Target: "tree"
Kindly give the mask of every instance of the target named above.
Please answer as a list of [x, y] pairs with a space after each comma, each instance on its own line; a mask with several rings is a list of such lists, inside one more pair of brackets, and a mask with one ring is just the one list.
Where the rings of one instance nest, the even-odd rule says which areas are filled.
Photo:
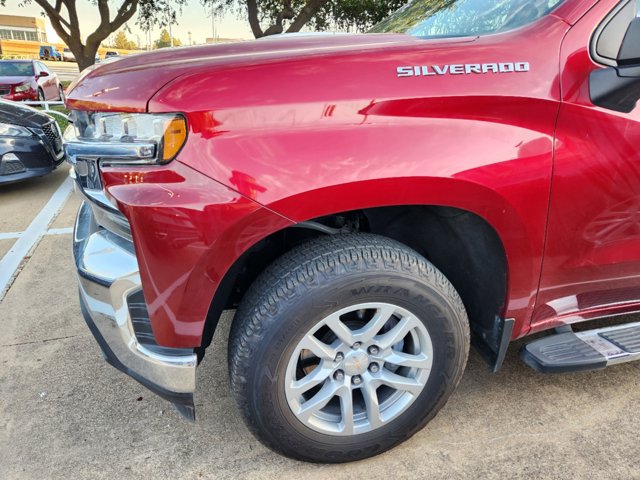
[[128, 39], [124, 31], [120, 30], [116, 35], [112, 46], [118, 49], [132, 50], [137, 48], [136, 43]]
[[406, 4], [409, 0], [202, 0], [203, 4], [209, 8], [213, 7], [219, 11], [231, 9], [240, 15], [246, 16], [254, 36], [258, 38], [274, 34], [298, 32], [307, 25], [316, 30], [326, 30], [332, 28], [341, 30], [356, 29], [361, 31], [381, 21], [391, 13]]
[[[162, 48], [166, 48], [171, 46], [171, 38], [169, 33], [166, 28], [161, 31], [159, 39], [154, 42], [154, 48], [158, 49]], [[173, 46], [181, 46], [182, 44], [178, 38], [174, 37], [173, 40]]]
[[[138, 11], [138, 20], [141, 25], [149, 26], [153, 24], [166, 25], [170, 21], [175, 21], [175, 7], [179, 9], [189, 0], [92, 0], [91, 4], [95, 6], [100, 19], [98, 27], [83, 40], [80, 21], [75, 0], [23, 0], [22, 5], [34, 3], [41, 7], [51, 23], [52, 27], [73, 53], [81, 71], [94, 64], [97, 51], [101, 43], [130, 20]], [[7, 0], [0, 0], [0, 6], [4, 6]], [[112, 6], [118, 7], [112, 16]]]

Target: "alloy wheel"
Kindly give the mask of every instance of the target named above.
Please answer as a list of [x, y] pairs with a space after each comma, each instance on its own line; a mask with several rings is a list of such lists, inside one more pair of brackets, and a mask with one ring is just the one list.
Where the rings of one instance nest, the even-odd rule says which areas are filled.
[[424, 323], [406, 309], [387, 303], [367, 303], [352, 306], [333, 313], [315, 325], [297, 345], [287, 365], [285, 387], [287, 401], [292, 412], [304, 425], [321, 433], [333, 435], [355, 435], [369, 432], [388, 424], [409, 408], [423, 390], [429, 378], [433, 361], [433, 344]]

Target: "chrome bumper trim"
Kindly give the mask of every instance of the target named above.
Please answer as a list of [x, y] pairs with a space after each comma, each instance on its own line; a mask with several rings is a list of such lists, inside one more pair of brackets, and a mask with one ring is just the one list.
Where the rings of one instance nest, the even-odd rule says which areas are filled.
[[77, 140], [77, 138], [66, 135], [66, 142], [64, 148], [69, 163], [76, 164], [78, 158], [114, 160], [121, 159], [137, 159], [141, 161], [154, 159], [156, 155], [156, 145], [153, 143], [133, 143], [95, 142]]
[[93, 211], [94, 219], [96, 223], [111, 232], [116, 234], [132, 243], [132, 236], [130, 227], [127, 219], [108, 198], [102, 190], [90, 189], [83, 186], [83, 180], [78, 175], [76, 171], [77, 165], [70, 170], [70, 176], [73, 180], [74, 190], [83, 200], [89, 203]]
[[171, 399], [171, 394], [191, 394], [195, 391], [197, 354], [163, 355], [151, 351], [138, 341], [134, 332], [126, 297], [141, 288], [141, 281], [133, 244], [120, 237], [101, 228], [97, 225], [90, 206], [85, 201], [79, 211], [75, 227], [73, 245], [74, 258], [78, 272], [81, 301], [86, 314], [96, 330], [95, 335], [99, 343], [103, 341], [114, 358], [107, 359], [120, 369], [156, 392], [169, 392], [161, 396]]

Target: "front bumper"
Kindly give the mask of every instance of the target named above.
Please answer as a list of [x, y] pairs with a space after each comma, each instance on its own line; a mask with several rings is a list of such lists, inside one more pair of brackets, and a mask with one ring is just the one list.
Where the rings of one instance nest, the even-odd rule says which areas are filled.
[[89, 204], [90, 199], [85, 197], [87, 201], [81, 206], [76, 222], [74, 235], [73, 250], [79, 280], [80, 302], [83, 315], [109, 363], [133, 378], [163, 398], [175, 404], [180, 413], [191, 420], [195, 419], [193, 398], [197, 357], [192, 349], [176, 349], [161, 347], [156, 344], [149, 324], [141, 288], [141, 282], [135, 253], [132, 242], [100, 227]]
[[2, 99], [6, 100], [15, 101], [37, 101], [38, 99], [37, 91], [32, 89], [22, 92], [13, 92], [2, 96]]
[[[64, 161], [64, 154], [62, 150], [56, 152], [43, 132], [29, 137], [0, 137], [0, 184], [7, 184], [45, 175], [51, 172]], [[9, 162], [4, 160], [6, 154], [11, 154], [18, 158]]]
[[57, 166], [47, 166], [49, 167], [39, 168], [23, 169], [15, 173], [0, 174], [0, 185], [6, 185], [21, 182], [28, 179], [40, 177], [48, 174], [52, 172]]

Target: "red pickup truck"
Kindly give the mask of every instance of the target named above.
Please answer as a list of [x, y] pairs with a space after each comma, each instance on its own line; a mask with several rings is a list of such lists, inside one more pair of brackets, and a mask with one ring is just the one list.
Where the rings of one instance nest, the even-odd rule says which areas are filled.
[[525, 363], [545, 373], [597, 369], [640, 358], [640, 322], [573, 329], [575, 323], [640, 311], [640, 109], [640, 3], [636, 0], [414, 0], [365, 35], [284, 36], [237, 44], [166, 50], [127, 58], [84, 72], [67, 93], [74, 124], [66, 133], [66, 147], [79, 193], [85, 198], [75, 226], [74, 247], [83, 315], [109, 362], [177, 406], [186, 417], [194, 419], [195, 369], [211, 342], [222, 311], [237, 308], [229, 339], [228, 364], [231, 388], [248, 426], [261, 441], [280, 453], [306, 461], [343, 462], [379, 454], [410, 437], [432, 419], [454, 391], [462, 375], [471, 343], [497, 371], [512, 340], [544, 331], [521, 350]]

